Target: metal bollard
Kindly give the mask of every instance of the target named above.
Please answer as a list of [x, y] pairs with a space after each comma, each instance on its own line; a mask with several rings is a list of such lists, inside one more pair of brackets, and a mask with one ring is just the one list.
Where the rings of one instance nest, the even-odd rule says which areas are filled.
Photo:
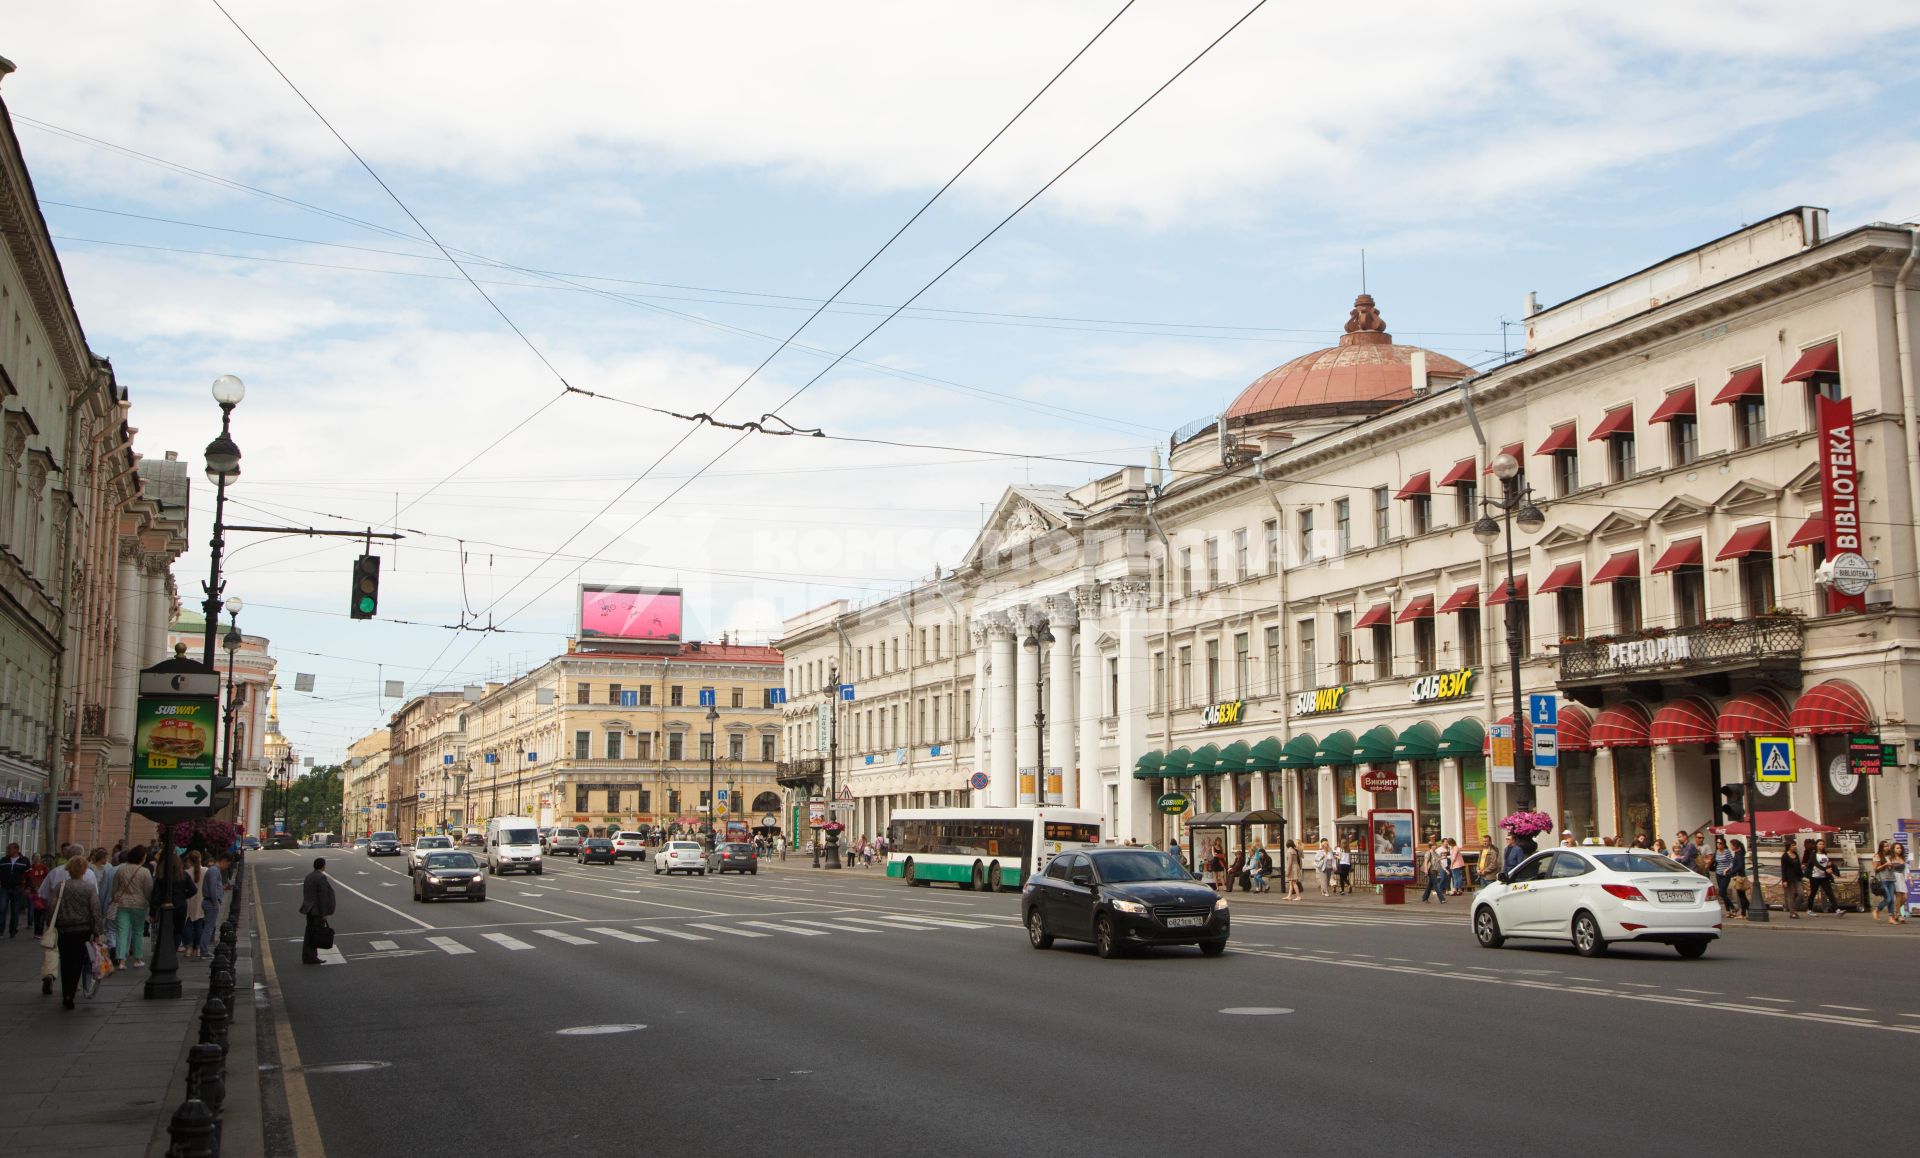
[[218, 1120], [224, 1103], [224, 1084], [225, 1048], [213, 1043], [200, 1043], [190, 1048], [188, 1061], [189, 1071], [187, 1086], [188, 1098], [197, 1100], [204, 1104]]
[[226, 1045], [229, 1016], [225, 1001], [210, 996], [203, 1007], [201, 1018], [200, 1042], [205, 1043], [215, 1043], [224, 1049]]
[[218, 1152], [214, 1149], [215, 1123], [211, 1110], [200, 1100], [189, 1097], [176, 1111], [170, 1120], [168, 1131], [171, 1142], [167, 1152], [168, 1158], [216, 1158]]
[[237, 929], [233, 924], [227, 923], [221, 927], [219, 935], [220, 944], [226, 946], [233, 946], [237, 944]]
[[231, 1011], [233, 1004], [232, 999], [235, 986], [235, 978], [233, 972], [217, 960], [209, 978], [209, 997], [221, 1000]]

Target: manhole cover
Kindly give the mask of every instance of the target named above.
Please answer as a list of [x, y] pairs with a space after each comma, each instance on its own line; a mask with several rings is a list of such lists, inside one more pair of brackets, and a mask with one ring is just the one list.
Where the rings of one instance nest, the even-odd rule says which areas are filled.
[[570, 1036], [586, 1036], [624, 1033], [646, 1029], [644, 1024], [602, 1024], [571, 1027], [556, 1031], [557, 1035]]
[[1220, 1013], [1230, 1015], [1260, 1016], [1283, 1015], [1293, 1013], [1293, 1009], [1280, 1007], [1230, 1007], [1219, 1010]]
[[344, 1061], [346, 1062], [331, 1063], [301, 1067], [303, 1073], [312, 1074], [365, 1072], [390, 1068], [390, 1063], [379, 1061]]

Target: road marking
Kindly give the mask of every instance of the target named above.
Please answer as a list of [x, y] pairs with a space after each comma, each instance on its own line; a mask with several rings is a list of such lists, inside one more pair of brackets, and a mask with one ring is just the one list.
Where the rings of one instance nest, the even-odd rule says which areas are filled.
[[693, 922], [689, 926], [742, 937], [765, 938], [768, 934], [755, 932], [716, 924]]
[[796, 926], [763, 921], [745, 921], [744, 924], [757, 928], [761, 928], [807, 936], [822, 936], [831, 934], [813, 929], [800, 928]]
[[385, 887], [398, 887], [397, 882], [388, 881], [384, 881], [380, 883]]
[[[367, 894], [356, 889], [342, 881], [333, 882], [343, 889], [424, 929], [432, 929], [437, 928], [425, 921], [406, 912], [378, 900]], [[394, 882], [382, 882], [389, 885]]]
[[557, 930], [549, 929], [535, 929], [531, 932], [568, 944], [581, 945], [590, 945], [598, 943], [589, 938], [584, 938]]
[[702, 935], [689, 933], [679, 930], [662, 926], [646, 926], [647, 931], [674, 938], [693, 941], [706, 941], [712, 939]]
[[854, 925], [828, 922], [824, 921], [799, 919], [795, 918], [792, 923], [812, 926], [846, 932], [869, 934], [879, 934], [879, 929], [864, 928]]
[[1403, 963], [1411, 963], [1412, 959], [1399, 958], [1395, 957], [1385, 957], [1384, 960], [1392, 962]]
[[343, 965], [347, 963], [343, 952], [337, 947], [322, 949], [317, 949], [316, 954], [324, 965]]
[[482, 933], [483, 937], [510, 950], [524, 950], [533, 949], [532, 945], [505, 934], [497, 933]]
[[370, 947], [375, 950], [382, 951], [389, 951], [398, 949], [398, 944], [390, 940], [374, 940], [370, 942]]
[[941, 917], [929, 917], [905, 914], [898, 914], [892, 919], [903, 920], [935, 926], [973, 929], [993, 927], [985, 924]]
[[649, 937], [619, 929], [608, 927], [589, 927], [587, 931], [625, 941], [636, 943], [655, 943], [655, 938]]
[[1871, 1012], [1869, 1008], [1834, 1004], [1822, 1004], [1820, 1008], [1847, 1012], [1864, 1013]]
[[472, 954], [474, 950], [449, 937], [427, 937], [426, 941], [448, 954], [453, 955]]
[[1657, 985], [1648, 983], [1618, 982], [1623, 986], [1632, 988], [1653, 989], [1658, 989], [1662, 987]]
[[1903, 1013], [1898, 1014], [1898, 1016], [1908, 1018], [1920, 1019], [1920, 1013]]
[[1748, 995], [1747, 1000], [1758, 1001], [1781, 1004], [1792, 1004], [1792, 999], [1782, 999], [1758, 996], [1754, 995]]
[[1293, 1010], [1289, 1008], [1278, 1007], [1228, 1007], [1217, 1011], [1222, 1014], [1233, 1015], [1262, 1016], [1291, 1014]]
[[920, 924], [897, 920], [887, 920], [854, 916], [847, 916], [842, 919], [863, 924], [872, 924], [890, 928], [911, 931], [936, 931], [934, 926]]
[[576, 921], [585, 919], [572, 914], [562, 913], [495, 897], [492, 898], [495, 903], [517, 907], [544, 914], [548, 916], [570, 921]]
[[1721, 995], [1722, 991], [1712, 991], [1688, 988], [1677, 988], [1677, 992], [1702, 995]]

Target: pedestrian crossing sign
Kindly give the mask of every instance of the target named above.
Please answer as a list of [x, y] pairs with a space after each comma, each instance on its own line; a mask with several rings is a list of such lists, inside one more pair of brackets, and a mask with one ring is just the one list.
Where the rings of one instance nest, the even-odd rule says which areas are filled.
[[1797, 780], [1797, 764], [1794, 746], [1791, 737], [1756, 737], [1754, 741], [1756, 777], [1759, 782], [1790, 783]]

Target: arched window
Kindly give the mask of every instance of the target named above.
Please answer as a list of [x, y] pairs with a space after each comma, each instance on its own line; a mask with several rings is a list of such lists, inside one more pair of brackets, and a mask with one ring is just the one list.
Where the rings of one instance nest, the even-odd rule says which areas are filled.
[[754, 799], [751, 810], [756, 813], [779, 812], [781, 805], [781, 799], [777, 793], [769, 791], [761, 793]]

